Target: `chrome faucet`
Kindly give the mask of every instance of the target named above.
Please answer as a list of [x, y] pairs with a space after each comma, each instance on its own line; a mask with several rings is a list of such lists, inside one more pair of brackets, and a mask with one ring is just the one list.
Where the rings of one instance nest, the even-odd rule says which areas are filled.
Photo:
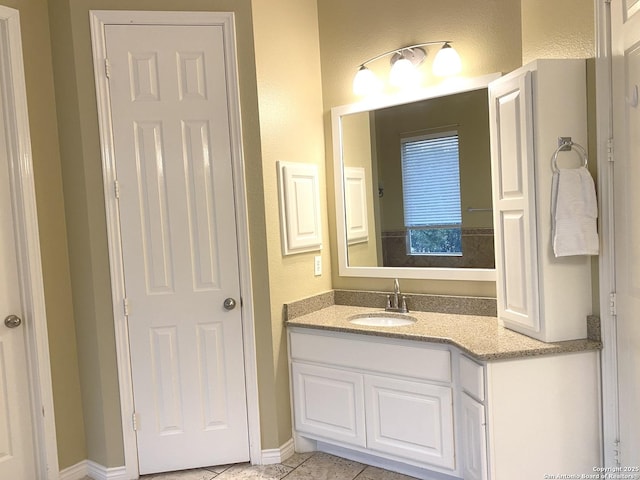
[[387, 300], [386, 304], [385, 311], [392, 312], [407, 313], [408, 311], [406, 301], [406, 297], [403, 295], [401, 293], [398, 279], [394, 279], [394, 291], [393, 295], [387, 295]]

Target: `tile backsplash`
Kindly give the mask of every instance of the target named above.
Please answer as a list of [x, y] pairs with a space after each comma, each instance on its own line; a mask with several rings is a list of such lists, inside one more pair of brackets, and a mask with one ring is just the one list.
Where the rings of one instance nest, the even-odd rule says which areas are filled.
[[[332, 290], [317, 295], [285, 304], [283, 310], [284, 321], [289, 320], [335, 305], [343, 305], [384, 309], [386, 302], [386, 298], [389, 292], [362, 291], [350, 290]], [[497, 317], [497, 300], [493, 298], [477, 297], [451, 296], [422, 294], [406, 294], [409, 311], [423, 311], [452, 314]], [[601, 342], [601, 333], [600, 316], [591, 315], [586, 318], [588, 335], [588, 339]]]
[[[384, 308], [386, 304], [386, 299], [390, 292], [361, 291], [349, 290], [334, 290], [289, 303], [284, 305], [284, 319], [291, 319], [334, 305], [344, 305], [377, 308]], [[492, 298], [432, 295], [426, 294], [414, 294], [406, 293], [408, 310], [468, 315], [489, 316], [497, 316], [496, 300]]]

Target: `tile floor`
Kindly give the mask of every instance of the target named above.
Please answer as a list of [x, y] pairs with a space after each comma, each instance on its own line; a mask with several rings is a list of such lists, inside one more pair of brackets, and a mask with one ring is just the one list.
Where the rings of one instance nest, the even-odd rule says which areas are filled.
[[309, 454], [296, 454], [280, 464], [260, 466], [252, 466], [248, 464], [229, 465], [216, 467], [142, 476], [140, 480], [252, 480], [256, 479], [265, 480], [407, 480], [414, 478], [323, 453], [316, 452]]

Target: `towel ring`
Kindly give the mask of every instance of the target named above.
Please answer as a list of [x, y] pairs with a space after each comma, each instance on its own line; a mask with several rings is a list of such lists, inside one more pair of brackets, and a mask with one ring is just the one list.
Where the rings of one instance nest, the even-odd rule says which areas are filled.
[[576, 150], [580, 156], [583, 164], [582, 166], [586, 168], [588, 164], [587, 154], [584, 148], [580, 145], [571, 141], [567, 141], [569, 142], [562, 143], [555, 151], [552, 158], [552, 168], [554, 172], [558, 172], [559, 170], [557, 163], [557, 159], [559, 152], [566, 150], [567, 148]]

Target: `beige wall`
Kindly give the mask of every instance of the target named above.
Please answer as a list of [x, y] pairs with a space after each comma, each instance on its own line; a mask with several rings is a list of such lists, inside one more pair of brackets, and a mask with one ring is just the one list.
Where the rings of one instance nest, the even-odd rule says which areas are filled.
[[46, 0], [3, 0], [2, 5], [17, 9], [20, 15], [31, 138], [42, 260], [54, 400], [59, 461], [62, 466], [72, 465], [86, 458], [83, 418], [83, 408], [80, 390], [73, 309], [71, 299], [71, 287], [65, 223], [59, 148], [57, 134], [56, 106], [53, 91], [53, 76], [47, 5]]
[[[359, 64], [376, 55], [405, 45], [436, 40], [451, 40], [463, 60], [462, 75], [473, 76], [497, 72], [508, 72], [521, 65], [522, 52], [521, 48], [520, 3], [512, 0], [499, 0], [471, 2], [464, 0], [452, 0], [445, 2], [426, 2], [422, 0], [406, 0], [391, 2], [384, 0], [318, 0], [323, 96], [325, 111], [334, 106], [353, 102], [358, 100], [352, 92], [352, 81]], [[382, 75], [388, 72], [389, 56], [367, 65], [374, 71]], [[431, 47], [428, 51], [427, 66], [438, 50]]]
[[[274, 368], [273, 386], [277, 405], [277, 444], [263, 445], [265, 449], [282, 445], [291, 438], [291, 424], [286, 333], [283, 323], [283, 303], [319, 293], [331, 289], [331, 267], [327, 221], [324, 164], [324, 145], [317, 14], [315, 0], [276, 0], [268, 2], [253, 0], [253, 14], [264, 191], [264, 209], [266, 217], [269, 264], [269, 285], [271, 293], [271, 309]], [[283, 256], [281, 246], [276, 164], [277, 160], [315, 164], [319, 166], [321, 181], [321, 191], [323, 246], [322, 253], [323, 275], [314, 277], [314, 256], [321, 252], [305, 253]]]
[[[319, 0], [319, 10], [323, 98], [325, 114], [325, 131], [327, 155], [327, 176], [333, 176], [329, 111], [331, 107], [357, 101], [351, 89], [353, 77], [360, 63], [378, 54], [406, 45], [435, 40], [452, 40], [463, 61], [462, 75], [473, 76], [497, 72], [508, 72], [521, 65], [522, 53], [521, 49], [520, 4], [511, 0], [500, 0], [489, 2], [471, 2], [460, 0], [441, 2], [426, 2], [418, 0], [404, 0], [400, 3], [383, 0]], [[407, 291], [449, 294], [464, 294], [495, 297], [495, 286], [489, 282], [416, 281], [406, 280], [401, 283]], [[333, 284], [335, 288], [388, 290], [392, 285], [387, 279], [364, 279], [341, 277], [337, 275], [337, 259], [333, 258]], [[388, 58], [371, 63], [370, 68], [383, 76], [388, 72]], [[333, 186], [329, 183], [328, 212], [334, 212]], [[332, 250], [335, 249], [335, 217], [330, 213]], [[428, 52], [427, 65], [436, 53], [431, 48]]]
[[522, 59], [524, 64], [539, 58], [593, 58], [595, 54], [595, 23], [593, 3], [579, 0], [522, 0]]

